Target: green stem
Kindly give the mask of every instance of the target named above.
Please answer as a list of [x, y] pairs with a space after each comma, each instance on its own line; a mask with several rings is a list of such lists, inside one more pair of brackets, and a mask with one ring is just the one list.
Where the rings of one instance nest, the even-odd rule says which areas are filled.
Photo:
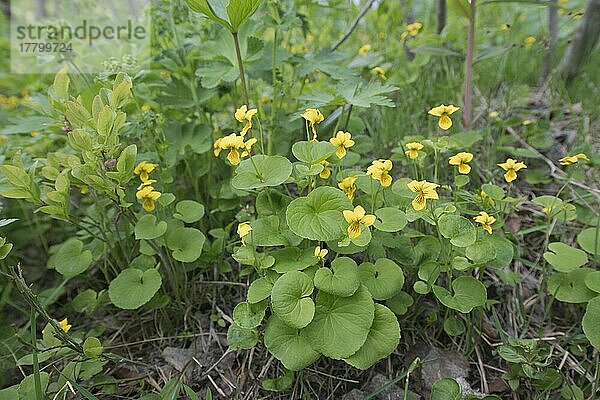
[[249, 99], [248, 90], [246, 82], [245, 75], [242, 58], [239, 44], [238, 33], [236, 32], [232, 32], [235, 48], [241, 81], [244, 93], [245, 104], [249, 107]]
[[32, 351], [34, 380], [36, 400], [43, 400], [43, 397], [41, 381], [39, 363], [37, 349], [37, 343], [36, 334], [37, 326], [36, 322], [37, 316], [36, 311], [32, 306], [30, 315], [31, 335]]

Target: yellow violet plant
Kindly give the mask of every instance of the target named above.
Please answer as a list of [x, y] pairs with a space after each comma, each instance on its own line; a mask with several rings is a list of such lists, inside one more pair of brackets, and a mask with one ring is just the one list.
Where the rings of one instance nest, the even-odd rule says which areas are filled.
[[473, 154], [468, 152], [461, 152], [449, 158], [449, 165], [453, 165], [458, 167], [458, 172], [461, 174], [469, 174], [471, 170], [469, 163], [473, 160]]
[[450, 129], [452, 125], [452, 120], [449, 116], [460, 109], [460, 108], [453, 105], [445, 105], [443, 104], [433, 108], [428, 111], [429, 114], [434, 116], [439, 117], [438, 124], [441, 129], [446, 130]]
[[424, 148], [424, 145], [418, 142], [410, 142], [405, 145], [406, 149], [405, 153], [408, 158], [412, 160], [418, 159], [419, 151]]
[[522, 162], [518, 162], [512, 158], [508, 158], [504, 163], [497, 164], [505, 171], [504, 176], [506, 182], [510, 183], [517, 179], [517, 172], [528, 167]]

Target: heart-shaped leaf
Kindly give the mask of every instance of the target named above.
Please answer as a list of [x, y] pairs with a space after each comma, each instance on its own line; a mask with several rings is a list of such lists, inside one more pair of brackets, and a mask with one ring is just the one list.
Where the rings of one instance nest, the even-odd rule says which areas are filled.
[[174, 217], [187, 223], [191, 223], [195, 222], [199, 220], [203, 217], [205, 213], [205, 209], [203, 205], [195, 201], [191, 200], [183, 200], [178, 202], [175, 207], [176, 211], [173, 215]]
[[597, 228], [587, 228], [579, 233], [577, 237], [577, 242], [580, 247], [589, 253], [596, 256], [600, 255], [600, 233]]
[[156, 269], [150, 269], [143, 271], [133, 268], [128, 268], [124, 270], [110, 283], [108, 292], [111, 302], [116, 306], [123, 309], [137, 309], [150, 300], [160, 288], [162, 283], [162, 279], [159, 273]]
[[358, 272], [361, 283], [365, 285], [375, 300], [386, 300], [391, 298], [400, 292], [404, 284], [404, 275], [402, 270], [394, 261], [384, 258], [380, 258], [374, 264], [367, 262], [360, 265]]
[[90, 250], [83, 251], [83, 242], [77, 239], [72, 238], [63, 243], [57, 252], [52, 258], [51, 266], [54, 266], [57, 271], [66, 278], [71, 278], [80, 274], [87, 270], [92, 261], [92, 254]]
[[286, 223], [285, 220], [281, 220], [279, 216], [274, 215], [270, 216], [262, 217], [252, 222], [252, 233], [246, 243], [256, 246], [294, 246], [299, 244], [302, 239], [292, 232], [291, 232]]
[[392, 207], [387, 207], [376, 210], [375, 213], [377, 219], [374, 224], [375, 228], [385, 232], [396, 232], [402, 230], [406, 226], [407, 222], [406, 214], [402, 211], [396, 208]]
[[374, 320], [365, 342], [358, 351], [348, 358], [343, 360], [356, 368], [364, 370], [370, 367], [380, 360], [388, 356], [395, 350], [399, 343], [400, 335], [400, 329], [398, 321], [393, 312], [386, 307], [380, 304], [375, 304]]
[[273, 285], [267, 278], [263, 277], [257, 279], [251, 283], [247, 293], [247, 299], [249, 303], [258, 303], [267, 298], [270, 297]]
[[588, 302], [585, 313], [583, 317], [582, 324], [583, 330], [586, 336], [590, 342], [596, 349], [600, 350], [600, 296], [598, 296]]
[[450, 214], [445, 214], [440, 217], [438, 221], [438, 228], [441, 234], [446, 238], [448, 238], [453, 245], [459, 247], [466, 247], [474, 243], [477, 237], [475, 229], [469, 220], [461, 216]]
[[342, 297], [346, 297], [350, 296], [356, 292], [360, 285], [357, 265], [355, 261], [347, 257], [339, 257], [332, 261], [331, 265], [331, 269], [324, 267], [316, 271], [314, 278], [314, 284], [316, 288], [325, 292]]
[[275, 258], [274, 270], [279, 273], [285, 273], [291, 271], [295, 271], [302, 270], [314, 264], [319, 260], [314, 255], [314, 250], [312, 249], [301, 250], [294, 247], [288, 247], [277, 251], [270, 254]]
[[402, 291], [392, 298], [387, 300], [385, 303], [386, 306], [391, 309], [394, 313], [398, 315], [402, 315], [406, 314], [410, 306], [414, 305], [414, 299], [407, 293]]
[[357, 351], [365, 342], [374, 318], [374, 303], [370, 294], [365, 286], [361, 286], [351, 297], [340, 297], [320, 291], [316, 298], [316, 309], [313, 321], [302, 331], [315, 350], [330, 358], [337, 359], [348, 358]]
[[288, 370], [295, 371], [300, 370], [312, 364], [320, 357], [320, 353], [314, 350], [309, 341], [302, 332], [295, 328], [289, 326], [275, 315], [272, 315], [269, 319], [266, 326], [264, 336], [264, 341], [265, 345], [271, 354], [280, 361]]
[[306, 197], [301, 197], [296, 199], [291, 202], [287, 209], [286, 214], [288, 225], [293, 232], [304, 238], [321, 241], [338, 240], [345, 234], [345, 228], [348, 226], [343, 217], [342, 211], [352, 209], [352, 205], [347, 197], [340, 189], [324, 186], [315, 189]]
[[236, 323], [232, 323], [228, 329], [227, 336], [227, 341], [229, 345], [232, 350], [243, 349], [251, 349], [256, 346], [259, 338], [256, 328], [252, 328], [250, 329], [241, 327]]
[[255, 189], [272, 186], [277, 186], [283, 183], [290, 177], [293, 168], [292, 164], [287, 158], [280, 156], [255, 155], [248, 159], [242, 161], [235, 170], [235, 175], [230, 182], [234, 188], [241, 190]]
[[589, 268], [579, 268], [567, 273], [556, 273], [550, 276], [548, 280], [548, 293], [556, 297], [558, 300], [569, 303], [584, 303], [597, 296], [597, 293], [589, 289], [585, 283], [588, 275], [594, 272], [594, 270]]
[[336, 149], [330, 142], [321, 141], [317, 142], [311, 141], [302, 141], [294, 143], [292, 147], [292, 153], [297, 159], [310, 165], [317, 164], [333, 155]]
[[595, 292], [600, 293], [600, 271], [593, 271], [595, 272], [590, 272], [585, 278], [585, 283], [586, 287]]
[[315, 305], [310, 296], [314, 288], [312, 279], [303, 272], [295, 271], [284, 273], [275, 283], [271, 291], [272, 308], [273, 312], [286, 324], [294, 328], [300, 329], [306, 326], [312, 321], [315, 311]]
[[260, 303], [252, 304], [248, 302], [244, 302], [237, 304], [233, 311], [233, 319], [239, 326], [243, 328], [250, 329], [254, 328], [260, 325], [265, 316], [266, 303]]
[[103, 347], [99, 339], [95, 337], [87, 337], [83, 344], [84, 355], [89, 358], [98, 358], [103, 351]]
[[461, 387], [458, 382], [454, 379], [450, 378], [443, 378], [438, 380], [433, 384], [431, 392], [431, 400], [458, 400], [462, 399], [462, 391]]
[[569, 272], [584, 265], [588, 260], [587, 255], [584, 251], [572, 247], [560, 242], [549, 243], [548, 247], [549, 251], [543, 254], [544, 259], [550, 264], [559, 272]]
[[161, 221], [157, 223], [157, 219], [155, 215], [150, 214], [146, 214], [139, 219], [136, 224], [134, 230], [136, 239], [141, 240], [149, 240], [158, 238], [162, 236], [167, 230], [167, 222]]
[[167, 240], [166, 241], [168, 248], [172, 250], [173, 258], [179, 261], [188, 263], [194, 261], [200, 257], [206, 239], [203, 233], [195, 228], [179, 227], [170, 232], [167, 236]]
[[433, 291], [439, 301], [447, 307], [458, 311], [465, 314], [470, 312], [475, 307], [485, 305], [487, 298], [487, 294], [485, 286], [478, 280], [470, 276], [464, 276], [456, 279], [452, 282], [452, 287], [454, 294], [452, 294], [444, 288], [439, 286], [433, 286]]
[[471, 260], [475, 264], [486, 264], [493, 260], [497, 257], [496, 248], [491, 240], [489, 240], [490, 235], [486, 233], [486, 234], [478, 239], [472, 244], [466, 247], [465, 252], [466, 257]]

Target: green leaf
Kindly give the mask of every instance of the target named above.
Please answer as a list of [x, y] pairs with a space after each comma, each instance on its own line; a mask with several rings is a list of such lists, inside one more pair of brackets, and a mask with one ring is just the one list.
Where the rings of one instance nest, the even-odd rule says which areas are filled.
[[434, 383], [432, 387], [431, 394], [431, 400], [458, 400], [462, 399], [462, 391], [461, 387], [458, 382], [454, 379], [450, 378], [441, 378]]
[[313, 301], [310, 297], [313, 291], [313, 282], [311, 278], [303, 272], [296, 271], [292, 271], [284, 274], [276, 281], [272, 289], [271, 296], [273, 312], [285, 323], [294, 328], [300, 329], [306, 326], [312, 321], [315, 311], [315, 305]]
[[598, 256], [600, 255], [600, 231], [596, 228], [587, 228], [579, 233], [577, 237], [577, 242], [582, 249], [593, 255]]
[[587, 255], [584, 251], [572, 247], [560, 242], [549, 243], [548, 247], [549, 251], [543, 254], [544, 259], [555, 268], [558, 272], [569, 272], [584, 265], [588, 260]]
[[321, 355], [313, 349], [309, 340], [304, 333], [305, 332], [289, 326], [275, 315], [272, 315], [267, 322], [264, 335], [264, 341], [265, 345], [271, 354], [280, 361], [288, 370], [295, 371], [302, 370], [316, 361]]
[[31, 182], [31, 178], [23, 168], [11, 165], [0, 165], [0, 172], [7, 178], [10, 183], [16, 187], [26, 189], [30, 188]]
[[279, 273], [285, 273], [291, 271], [295, 271], [302, 270], [317, 263], [318, 259], [314, 255], [314, 249], [309, 249], [301, 250], [295, 247], [289, 247], [276, 251], [270, 254], [275, 258], [274, 270]]
[[160, 288], [162, 284], [162, 279], [160, 273], [155, 269], [150, 269], [143, 271], [133, 268], [128, 268], [124, 270], [110, 283], [108, 292], [111, 302], [116, 306], [123, 309], [137, 309], [149, 301], [156, 293]]
[[87, 337], [83, 344], [84, 355], [89, 358], [98, 358], [103, 351], [103, 347], [99, 339], [95, 337]]
[[438, 221], [438, 228], [440, 232], [444, 237], [449, 239], [452, 244], [458, 247], [466, 247], [474, 243], [477, 237], [475, 229], [469, 220], [461, 216], [450, 214], [445, 214], [440, 217]]
[[273, 216], [262, 217], [252, 222], [252, 227], [253, 229], [247, 243], [254, 246], [294, 246], [299, 244], [301, 240], [298, 236], [291, 232], [284, 220], [282, 221], [279, 216], [271, 215]]
[[496, 257], [492, 260], [487, 263], [488, 267], [496, 269], [502, 269], [509, 266], [514, 256], [514, 248], [512, 243], [506, 238], [495, 235], [484, 234], [485, 240], [490, 242], [494, 246], [496, 253]]
[[335, 359], [341, 359], [348, 358], [357, 351], [365, 342], [374, 319], [374, 303], [366, 287], [362, 286], [351, 296], [347, 297], [335, 296], [322, 291], [317, 294], [316, 301], [316, 309], [313, 321], [302, 332], [312, 345], [314, 349], [326, 356]]
[[585, 278], [585, 285], [591, 290], [595, 292], [600, 293], [600, 271], [593, 271], [595, 272], [590, 272]]
[[274, 378], [264, 379], [260, 382], [263, 389], [270, 391], [280, 392], [281, 391], [285, 391], [291, 388], [294, 382], [295, 375], [293, 371], [287, 370], [282, 376]]
[[251, 283], [247, 293], [247, 299], [249, 303], [258, 303], [266, 299], [271, 296], [273, 285], [267, 278], [263, 277], [257, 279]]
[[[39, 375], [41, 385], [42, 395], [41, 397], [36, 396], [35, 381], [35, 375], [33, 374], [29, 375], [23, 379], [20, 383], [18, 387], [18, 399], [21, 400], [34, 400], [42, 398], [46, 392], [48, 387], [49, 379], [49, 374], [42, 371]], [[13, 398], [12, 400], [18, 400]]]
[[456, 279], [452, 282], [452, 287], [454, 295], [444, 288], [436, 285], [433, 286], [433, 291], [439, 301], [447, 307], [458, 311], [465, 314], [470, 312], [475, 307], [485, 305], [487, 295], [485, 286], [478, 280], [470, 276], [464, 276]]
[[243, 328], [250, 329], [254, 328], [260, 325], [265, 316], [266, 304], [256, 303], [258, 304], [252, 304], [248, 302], [243, 302], [238, 304], [237, 304], [233, 311], [233, 319], [239, 326]]
[[157, 223], [157, 217], [151, 214], [146, 214], [137, 221], [134, 231], [135, 233], [135, 238], [138, 240], [149, 240], [158, 238], [165, 234], [167, 230], [167, 222], [161, 221]]
[[568, 303], [584, 303], [597, 296], [598, 294], [588, 288], [585, 283], [587, 276], [595, 270], [588, 268], [579, 268], [567, 273], [557, 273], [550, 276], [548, 280], [548, 293], [561, 301]]
[[69, 89], [70, 79], [68, 73], [69, 68], [65, 64], [57, 73], [55, 76], [52, 88], [54, 94], [58, 100], [69, 100]]
[[283, 183], [290, 177], [293, 168], [292, 164], [287, 158], [280, 156], [255, 155], [248, 159], [242, 161], [235, 170], [235, 175], [230, 182], [234, 188], [241, 190], [255, 189], [272, 186], [277, 186]]
[[256, 11], [262, 0], [230, 0], [226, 8], [233, 31], [237, 31], [242, 23], [243, 23], [253, 15]]
[[291, 230], [298, 235], [304, 238], [321, 241], [337, 240], [345, 235], [345, 229], [347, 225], [343, 217], [342, 211], [345, 210], [353, 209], [352, 205], [346, 195], [339, 189], [324, 186], [316, 188], [306, 197], [301, 197], [292, 201], [288, 207], [286, 213], [287, 222]]
[[496, 249], [493, 242], [490, 239], [490, 235], [486, 233], [472, 244], [466, 247], [465, 252], [466, 257], [471, 260], [475, 264], [484, 264], [488, 263], [493, 260], [495, 260], [497, 256]]
[[175, 207], [176, 213], [173, 214], [174, 217], [187, 223], [191, 223], [195, 222], [199, 220], [203, 217], [205, 213], [205, 209], [203, 205], [195, 201], [191, 200], [183, 200], [178, 202]]
[[588, 302], [585, 313], [583, 317], [582, 324], [583, 330], [586, 336], [592, 345], [598, 350], [600, 350], [600, 295]]
[[385, 300], [390, 299], [400, 292], [404, 284], [404, 275], [402, 269], [393, 261], [386, 258], [379, 258], [374, 264], [367, 262], [360, 265], [358, 272], [361, 283], [365, 285], [375, 300]]
[[257, 344], [259, 337], [256, 328], [248, 329], [242, 327], [235, 323], [230, 325], [227, 334], [227, 340], [229, 345], [232, 350], [243, 349], [251, 349]]
[[407, 313], [409, 307], [413, 305], [414, 301], [412, 297], [407, 293], [402, 291], [392, 298], [387, 300], [385, 303], [386, 306], [392, 310], [395, 314], [399, 315], [403, 315]]
[[386, 307], [380, 304], [375, 304], [374, 319], [366, 340], [359, 350], [351, 356], [343, 360], [356, 368], [364, 370], [370, 367], [380, 360], [388, 356], [395, 350], [399, 343], [400, 335], [400, 329], [398, 321], [393, 312]]
[[0, 390], [0, 400], [14, 400], [19, 399], [18, 386], [16, 385], [14, 386], [3, 389]]
[[322, 141], [317, 142], [311, 141], [301, 141], [293, 144], [292, 149], [292, 153], [297, 159], [310, 165], [319, 163], [325, 160], [335, 153], [336, 149], [330, 142]]
[[72, 238], [63, 243], [57, 252], [52, 258], [52, 264], [58, 272], [66, 278], [71, 278], [85, 272], [92, 262], [92, 254], [90, 250], [83, 251], [83, 242], [77, 239]]
[[179, 227], [170, 232], [167, 236], [166, 242], [168, 247], [172, 252], [173, 258], [179, 261], [188, 263], [196, 260], [200, 257], [206, 239], [203, 233], [195, 228]]
[[401, 230], [407, 225], [407, 221], [406, 214], [402, 211], [394, 207], [387, 207], [376, 210], [374, 214], [377, 216], [377, 220], [375, 221], [374, 226], [377, 229], [386, 232], [396, 232]]
[[347, 297], [353, 295], [359, 287], [360, 283], [357, 265], [355, 261], [347, 257], [341, 257], [334, 259], [331, 263], [331, 269], [324, 267], [320, 268], [315, 274], [314, 279], [314, 284], [316, 288], [327, 293], [343, 297]]
[[226, 8], [227, 0], [185, 0], [188, 5], [193, 11], [204, 14], [210, 19], [226, 28], [231, 31], [234, 30], [227, 18]]
[[260, 192], [256, 198], [255, 209], [259, 216], [279, 215], [285, 213], [286, 208], [292, 200], [290, 197], [275, 190], [271, 189], [265, 189]]
[[365, 85], [361, 81], [350, 79], [346, 79], [337, 86], [337, 93], [343, 97], [347, 103], [357, 107], [362, 107], [367, 108], [376, 105], [388, 107], [394, 107], [394, 103], [386, 95], [399, 89], [394, 85], [382, 84], [377, 81], [371, 81]]
[[460, 335], [465, 332], [465, 327], [461, 320], [453, 316], [452, 316], [445, 319], [443, 326], [446, 333], [450, 336], [456, 337]]

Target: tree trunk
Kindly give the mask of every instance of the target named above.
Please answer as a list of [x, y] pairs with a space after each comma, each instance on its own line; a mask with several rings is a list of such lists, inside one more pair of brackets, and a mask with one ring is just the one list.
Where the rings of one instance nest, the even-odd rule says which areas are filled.
[[552, 59], [557, 40], [558, 30], [558, 15], [557, 0], [551, 0], [552, 5], [548, 9], [548, 24], [549, 36], [547, 46], [545, 51], [543, 63], [541, 80], [542, 82], [546, 81], [550, 73], [552, 66]]
[[447, 18], [447, 9], [446, 0], [438, 0], [437, 13], [437, 26], [436, 30], [438, 35], [442, 32], [446, 24]]
[[600, 35], [600, 0], [590, 0], [587, 7], [578, 29], [575, 33], [563, 57], [560, 68], [561, 75], [569, 82], [573, 80], [577, 75], [581, 66], [582, 66], [596, 45]]

